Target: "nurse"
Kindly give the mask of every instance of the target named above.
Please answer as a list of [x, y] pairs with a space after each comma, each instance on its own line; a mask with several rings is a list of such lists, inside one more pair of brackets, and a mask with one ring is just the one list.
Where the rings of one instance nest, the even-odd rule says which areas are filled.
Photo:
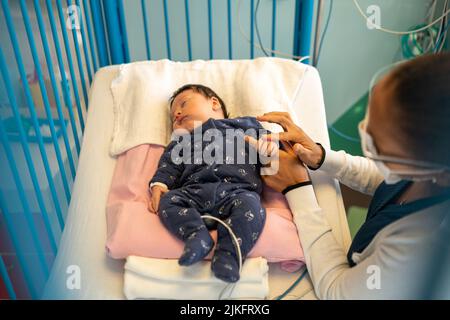
[[[316, 143], [300, 128], [294, 124], [288, 113], [272, 112], [259, 116], [258, 120], [276, 123], [282, 126], [285, 132], [280, 134], [279, 140], [291, 142], [293, 149], [280, 152], [278, 174], [264, 177], [265, 182], [274, 189], [285, 194], [296, 221], [306, 260], [307, 267], [317, 296], [321, 299], [398, 299], [421, 298], [427, 279], [427, 270], [437, 262], [430, 253], [436, 252], [438, 237], [449, 224], [450, 212], [450, 54], [439, 54], [419, 57], [399, 65], [372, 88], [366, 119], [359, 126], [364, 157], [351, 156], [343, 151], [329, 150]], [[344, 251], [333, 236], [325, 213], [318, 203], [305, 165], [311, 170], [321, 170], [353, 189], [373, 196], [366, 220], [355, 237], [348, 252]]]

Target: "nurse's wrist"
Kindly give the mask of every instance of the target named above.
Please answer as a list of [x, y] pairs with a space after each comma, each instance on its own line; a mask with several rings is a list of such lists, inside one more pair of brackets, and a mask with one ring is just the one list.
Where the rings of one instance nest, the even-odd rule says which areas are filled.
[[311, 161], [312, 163], [307, 164], [308, 169], [312, 170], [313, 171], [317, 170], [321, 167], [325, 160], [326, 154], [326, 152], [324, 148], [321, 143], [316, 142], [316, 147], [314, 153], [314, 159]]
[[306, 180], [304, 181], [290, 185], [291, 186], [288, 186], [281, 191], [282, 194], [285, 195], [289, 192], [296, 189], [307, 186], [312, 185], [312, 181], [310, 180]]

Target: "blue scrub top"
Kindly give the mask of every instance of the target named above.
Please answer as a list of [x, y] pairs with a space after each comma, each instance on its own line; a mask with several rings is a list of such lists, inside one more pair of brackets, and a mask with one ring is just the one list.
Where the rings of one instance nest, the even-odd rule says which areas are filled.
[[354, 252], [361, 253], [369, 244], [380, 230], [392, 223], [408, 215], [422, 210], [442, 202], [450, 198], [450, 189], [440, 195], [417, 200], [404, 204], [400, 204], [396, 203], [397, 200], [410, 185], [412, 181], [401, 181], [396, 184], [389, 185], [384, 182], [379, 186], [374, 194], [372, 201], [369, 207], [365, 223], [361, 227], [355, 236], [348, 252], [347, 257], [350, 266], [356, 265], [351, 258]]

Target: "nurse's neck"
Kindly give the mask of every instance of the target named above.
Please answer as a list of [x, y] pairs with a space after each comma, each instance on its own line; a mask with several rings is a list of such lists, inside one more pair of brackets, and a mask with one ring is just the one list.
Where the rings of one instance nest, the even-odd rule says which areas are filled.
[[420, 182], [413, 182], [403, 193], [397, 200], [397, 202], [402, 204], [412, 202], [417, 200], [424, 199], [441, 195], [448, 193], [450, 189], [450, 185], [446, 184], [447, 185], [441, 185], [436, 182], [428, 181], [424, 181]]

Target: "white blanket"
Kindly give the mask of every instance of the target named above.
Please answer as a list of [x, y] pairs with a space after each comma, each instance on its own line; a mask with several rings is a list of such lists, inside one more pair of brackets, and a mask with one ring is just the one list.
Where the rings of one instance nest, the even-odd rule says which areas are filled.
[[243, 265], [240, 280], [235, 284], [234, 288], [226, 283], [214, 277], [210, 268], [210, 262], [206, 261], [200, 262], [189, 267], [180, 267], [175, 260], [161, 259], [153, 259], [134, 256], [129, 256], [125, 265], [124, 288], [124, 293], [127, 299], [147, 298], [166, 299], [206, 299], [231, 298], [235, 299], [240, 298], [265, 298], [269, 295], [268, 272], [269, 268], [266, 260], [262, 258], [250, 258], [245, 261]]
[[[217, 60], [207, 61], [199, 60], [185, 63], [166, 60], [138, 62], [121, 65], [118, 76], [111, 82], [111, 89], [114, 102], [114, 125], [112, 139], [110, 147], [110, 155], [116, 156], [125, 151], [140, 144], [148, 143], [167, 145], [170, 139], [171, 131], [168, 107], [168, 100], [173, 92], [183, 85], [190, 83], [196, 83], [205, 85], [213, 89], [224, 101], [232, 117], [245, 116], [255, 116], [271, 111], [285, 111], [293, 113], [292, 103], [302, 82], [303, 76], [308, 67], [295, 61], [277, 58], [260, 58], [252, 60]], [[280, 131], [276, 127], [264, 125], [275, 132]]]

